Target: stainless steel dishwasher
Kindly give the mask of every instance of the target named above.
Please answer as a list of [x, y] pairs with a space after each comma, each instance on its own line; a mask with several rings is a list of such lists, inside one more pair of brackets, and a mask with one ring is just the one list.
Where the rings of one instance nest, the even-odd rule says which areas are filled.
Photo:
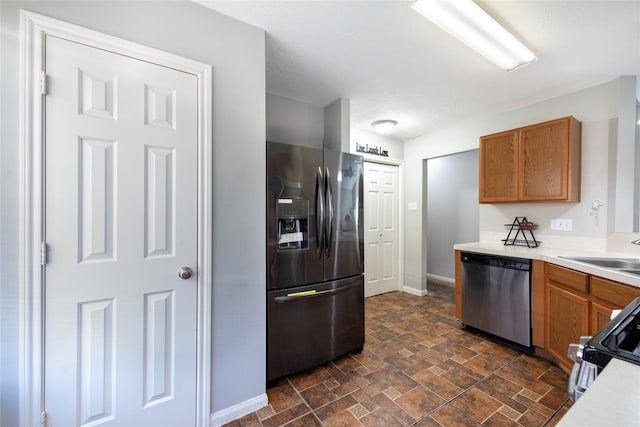
[[461, 296], [462, 322], [465, 327], [469, 326], [515, 344], [527, 350], [532, 351], [531, 338], [531, 284], [530, 279], [531, 263], [529, 259], [514, 258], [485, 254], [463, 252], [461, 256], [462, 266], [461, 286], [462, 290]]

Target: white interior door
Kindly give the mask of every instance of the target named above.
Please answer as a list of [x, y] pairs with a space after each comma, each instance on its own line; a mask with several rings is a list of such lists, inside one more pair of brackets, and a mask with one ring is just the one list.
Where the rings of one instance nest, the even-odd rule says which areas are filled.
[[46, 42], [46, 71], [49, 89], [45, 102], [45, 232], [49, 257], [45, 270], [45, 405], [48, 426], [187, 426], [196, 424], [196, 333], [197, 273], [184, 279], [178, 277], [179, 268], [188, 267], [197, 272], [197, 80], [194, 75], [47, 35]]
[[398, 166], [365, 162], [364, 181], [365, 204], [364, 209], [365, 249], [365, 297], [399, 290], [398, 227], [399, 222], [398, 211]]

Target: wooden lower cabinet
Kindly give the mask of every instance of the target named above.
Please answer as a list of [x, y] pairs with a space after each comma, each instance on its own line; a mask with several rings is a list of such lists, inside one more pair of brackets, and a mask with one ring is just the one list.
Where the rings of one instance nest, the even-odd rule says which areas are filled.
[[590, 335], [594, 334], [605, 326], [611, 319], [612, 310], [624, 308], [619, 306], [604, 302], [596, 301], [591, 302], [590, 331], [591, 331]]
[[589, 300], [586, 294], [582, 295], [555, 285], [546, 283], [545, 298], [546, 314], [545, 318], [546, 340], [546, 350], [561, 364], [568, 369], [572, 366], [573, 362], [566, 356], [569, 344], [578, 342], [580, 337], [589, 333]]
[[545, 349], [552, 357], [566, 369], [570, 369], [573, 363], [567, 356], [568, 344], [578, 343], [581, 336], [593, 336], [609, 322], [613, 310], [623, 308], [636, 297], [640, 296], [640, 288], [628, 285], [545, 262], [545, 305], [544, 309]]
[[634, 287], [607, 279], [595, 276], [590, 276], [589, 281], [589, 293], [599, 301], [611, 303], [616, 308], [622, 308], [627, 306], [632, 300], [640, 295], [640, 288]]

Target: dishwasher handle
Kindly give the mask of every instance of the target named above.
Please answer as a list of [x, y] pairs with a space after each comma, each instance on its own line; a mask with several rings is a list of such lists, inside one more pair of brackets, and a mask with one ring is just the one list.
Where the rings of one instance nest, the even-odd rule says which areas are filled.
[[477, 264], [506, 269], [525, 271], [531, 271], [531, 259], [507, 257], [495, 255], [463, 252], [461, 255], [461, 260], [463, 264]]

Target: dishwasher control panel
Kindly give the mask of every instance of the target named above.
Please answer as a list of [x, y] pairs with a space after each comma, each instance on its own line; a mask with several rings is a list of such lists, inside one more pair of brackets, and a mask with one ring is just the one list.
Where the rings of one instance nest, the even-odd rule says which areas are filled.
[[531, 260], [527, 259], [506, 257], [487, 254], [465, 253], [461, 253], [461, 258], [462, 262], [481, 264], [499, 268], [503, 268], [515, 270], [530, 271], [531, 269]]

